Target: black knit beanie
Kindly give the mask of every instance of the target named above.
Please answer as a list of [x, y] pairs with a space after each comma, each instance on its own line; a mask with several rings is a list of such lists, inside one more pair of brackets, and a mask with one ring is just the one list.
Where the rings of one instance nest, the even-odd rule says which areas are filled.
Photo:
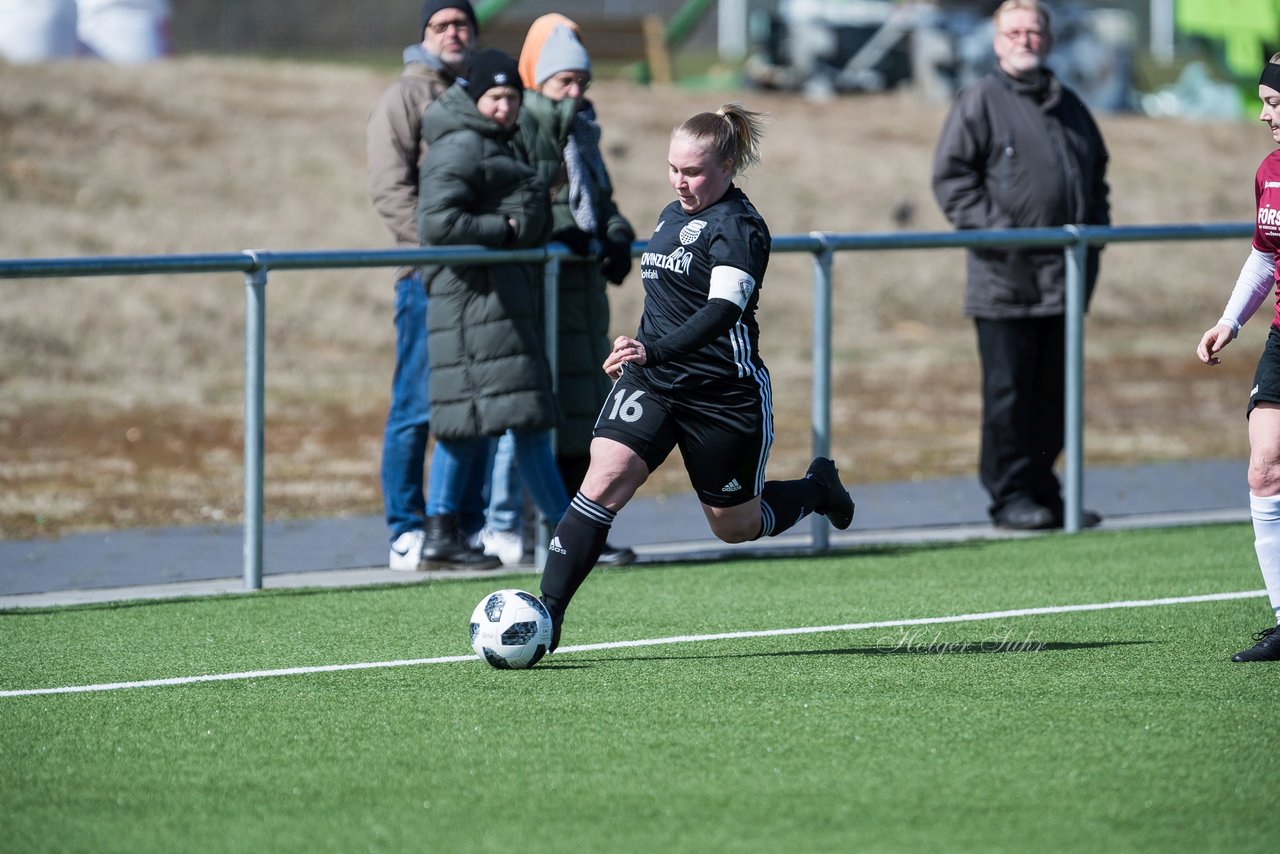
[[436, 13], [445, 9], [457, 9], [463, 12], [470, 21], [474, 32], [477, 36], [479, 32], [478, 23], [475, 12], [469, 0], [425, 0], [421, 12], [421, 25], [419, 29], [419, 38], [422, 38], [430, 20]]
[[490, 89], [500, 86], [510, 86], [522, 95], [523, 89], [516, 60], [504, 52], [496, 49], [483, 49], [472, 54], [470, 65], [465, 77], [465, 87], [474, 102], [478, 101], [483, 94]]

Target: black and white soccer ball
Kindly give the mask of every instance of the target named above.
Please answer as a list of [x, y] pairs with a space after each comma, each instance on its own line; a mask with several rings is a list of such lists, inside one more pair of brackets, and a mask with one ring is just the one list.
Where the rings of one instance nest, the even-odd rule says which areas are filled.
[[474, 651], [492, 666], [501, 669], [523, 669], [532, 667], [544, 656], [550, 646], [552, 634], [552, 620], [544, 604], [536, 597], [526, 591], [515, 589], [504, 589], [492, 593], [483, 598], [473, 611], [470, 623], [470, 638]]

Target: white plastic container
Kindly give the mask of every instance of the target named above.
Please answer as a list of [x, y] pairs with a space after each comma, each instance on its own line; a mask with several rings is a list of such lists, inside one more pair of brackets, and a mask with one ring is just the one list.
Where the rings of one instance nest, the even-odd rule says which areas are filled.
[[77, 0], [0, 0], [0, 57], [12, 63], [31, 63], [75, 57], [81, 52], [77, 36]]
[[169, 0], [78, 0], [78, 32], [80, 41], [87, 47], [89, 54], [113, 63], [131, 64], [149, 62], [166, 56], [169, 52], [168, 23], [170, 14]]

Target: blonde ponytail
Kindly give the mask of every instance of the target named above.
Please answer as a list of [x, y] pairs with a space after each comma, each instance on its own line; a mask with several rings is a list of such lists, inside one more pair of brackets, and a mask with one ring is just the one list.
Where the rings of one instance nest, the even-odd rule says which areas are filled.
[[759, 149], [763, 131], [764, 114], [748, 110], [736, 103], [727, 103], [714, 112], [700, 113], [687, 120], [675, 129], [672, 135], [681, 137], [704, 147], [719, 161], [728, 161], [732, 166], [732, 172], [735, 176], [760, 162]]

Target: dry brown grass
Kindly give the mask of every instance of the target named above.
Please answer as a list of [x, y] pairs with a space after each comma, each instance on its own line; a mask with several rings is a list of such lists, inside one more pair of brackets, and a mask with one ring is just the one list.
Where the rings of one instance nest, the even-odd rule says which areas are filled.
[[[363, 140], [364, 115], [390, 76], [348, 67], [191, 58], [138, 69], [86, 64], [0, 68], [0, 257], [27, 257], [384, 247], [388, 239], [366, 200]], [[239, 519], [244, 289], [239, 275], [0, 281], [0, 536], [11, 538], [118, 526], [192, 523]], [[777, 234], [895, 230], [945, 229], [928, 188], [929, 158], [945, 109], [902, 95], [849, 98], [821, 106], [775, 94], [665, 91], [602, 81], [594, 91], [620, 203], [643, 236], [670, 195], [663, 173], [668, 129], [688, 115], [732, 98], [770, 114], [762, 164], [745, 185]], [[1216, 318], [1247, 247], [1238, 242], [1110, 247], [1088, 329], [1087, 455], [1090, 465], [1245, 454], [1241, 408], [1266, 323], [1256, 318], [1216, 372], [1199, 367], [1190, 353], [1201, 331]], [[970, 323], [961, 315], [962, 253], [844, 253], [836, 258], [834, 451], [857, 480], [885, 480], [972, 473], [977, 462], [978, 368]], [[271, 518], [376, 513], [380, 510], [377, 464], [392, 358], [390, 270], [273, 274], [268, 289], [266, 510]], [[1100, 118], [1112, 155], [1113, 218], [1120, 224], [1243, 221], [1252, 218], [1251, 175], [1271, 145], [1260, 129], [1243, 124], [1200, 124], [1130, 117]], [[809, 451], [810, 260], [776, 254], [762, 297], [767, 356], [775, 377], [778, 435], [772, 472], [800, 471]], [[613, 293], [616, 330], [633, 329], [641, 303], [637, 275]], [[669, 464], [648, 490], [685, 489], [680, 467]]]

